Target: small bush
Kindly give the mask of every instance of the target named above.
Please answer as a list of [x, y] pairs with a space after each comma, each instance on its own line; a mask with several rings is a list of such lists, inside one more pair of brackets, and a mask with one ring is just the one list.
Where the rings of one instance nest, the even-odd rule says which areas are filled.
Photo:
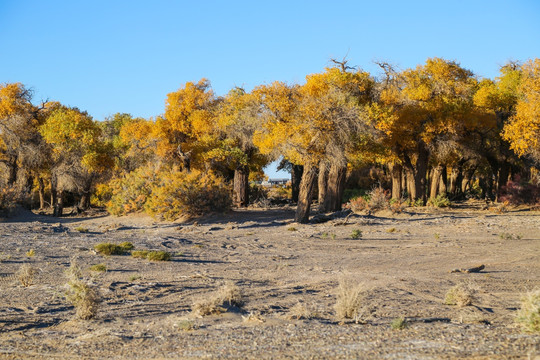
[[200, 316], [204, 316], [214, 314], [218, 314], [227, 311], [228, 308], [235, 307], [242, 307], [244, 303], [240, 288], [232, 282], [228, 282], [221, 286], [213, 297], [207, 298], [194, 303], [192, 307], [193, 312]]
[[408, 325], [408, 322], [403, 318], [395, 318], [391, 323], [391, 328], [395, 330], [401, 330], [405, 329]]
[[81, 319], [87, 320], [96, 316], [98, 310], [100, 299], [97, 289], [87, 282], [80, 279], [72, 279], [67, 283], [68, 289], [65, 295], [67, 301], [76, 307], [76, 316]]
[[516, 320], [525, 330], [536, 333], [540, 333], [540, 289], [537, 289], [523, 296], [521, 300], [521, 306], [518, 312]]
[[447, 305], [456, 305], [460, 307], [469, 306], [474, 302], [476, 290], [469, 284], [458, 284], [450, 289], [446, 294], [444, 303]]
[[351, 238], [354, 239], [360, 239], [362, 236], [362, 231], [358, 229], [356, 229], [351, 232]]
[[150, 253], [149, 251], [146, 257], [146, 258], [151, 261], [169, 261], [171, 258], [171, 254], [167, 252], [163, 251], [151, 251]]
[[297, 231], [297, 228], [295, 227], [290, 227], [286, 229], [289, 231]]
[[68, 278], [68, 282], [66, 285], [67, 289], [65, 295], [66, 300], [76, 308], [76, 316], [80, 319], [87, 320], [96, 316], [98, 311], [100, 300], [100, 296], [97, 288], [88, 281], [82, 278], [82, 272], [75, 260], [72, 260], [70, 267], [66, 272]]
[[389, 192], [385, 190], [381, 187], [376, 187], [371, 190], [369, 194], [369, 209], [373, 211], [377, 211], [387, 209], [390, 204], [389, 202], [390, 196]]
[[343, 320], [350, 319], [354, 320], [355, 322], [359, 322], [361, 315], [362, 302], [364, 298], [364, 291], [363, 286], [349, 280], [342, 279], [339, 284], [336, 303], [335, 306], [336, 313], [338, 318]]
[[357, 197], [352, 199], [347, 203], [345, 207], [351, 210], [355, 213], [360, 213], [369, 210], [369, 207], [368, 202], [365, 198], [361, 197]]
[[102, 243], [95, 245], [94, 249], [98, 253], [102, 255], [110, 256], [111, 255], [123, 255], [128, 251], [133, 248], [132, 244], [128, 242], [125, 242], [119, 245], [111, 243]]
[[107, 270], [107, 266], [104, 264], [95, 264], [90, 267], [90, 270], [96, 272], [106, 272]]
[[33, 283], [34, 277], [37, 271], [31, 265], [25, 264], [19, 268], [19, 269], [16, 274], [17, 277], [23, 286], [26, 287], [31, 286]]
[[408, 205], [408, 201], [404, 199], [400, 198], [396, 199], [390, 199], [389, 203], [389, 207], [390, 211], [394, 214], [399, 214], [403, 212]]
[[30, 250], [26, 252], [26, 256], [29, 257], [34, 257], [35, 255], [35, 251], [34, 249], [30, 249]]
[[128, 241], [124, 242], [123, 242], [118, 245], [123, 248], [125, 251], [129, 251], [133, 249], [134, 247], [134, 245], [130, 242], [126, 242]]
[[298, 302], [297, 304], [290, 308], [288, 314], [287, 318], [291, 320], [311, 319], [313, 316], [312, 312], [307, 308], [305, 304]]
[[80, 233], [88, 233], [89, 231], [89, 229], [87, 228], [82, 227], [78, 227], [74, 229]]
[[452, 205], [451, 201], [450, 201], [446, 195], [440, 194], [434, 198], [430, 198], [428, 201], [428, 205], [434, 207], [440, 208], [443, 207], [448, 207]]
[[135, 258], [143, 258], [145, 259], [148, 255], [149, 251], [145, 250], [136, 250], [131, 253], [131, 256]]

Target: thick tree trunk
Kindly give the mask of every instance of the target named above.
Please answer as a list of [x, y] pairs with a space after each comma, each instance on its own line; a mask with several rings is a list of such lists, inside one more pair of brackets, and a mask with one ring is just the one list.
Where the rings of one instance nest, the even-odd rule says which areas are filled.
[[44, 209], [45, 205], [45, 186], [44, 181], [42, 177], [38, 177], [38, 187], [39, 201], [40, 203], [39, 208], [40, 210]]
[[461, 185], [461, 192], [464, 193], [469, 189], [472, 187], [472, 182], [473, 176], [476, 170], [476, 166], [472, 168], [466, 171], [465, 171]]
[[318, 181], [318, 203], [320, 212], [327, 212], [328, 210], [326, 207], [327, 203], [326, 199], [328, 194], [327, 192], [328, 180], [328, 170], [326, 162], [321, 162], [319, 166]]
[[510, 169], [508, 162], [504, 161], [503, 161], [500, 166], [498, 173], [497, 186], [497, 194], [496, 201], [499, 201], [499, 199], [502, 194], [502, 189], [507, 183], [509, 179]]
[[448, 180], [447, 168], [448, 167], [444, 166], [442, 171], [441, 176], [438, 193], [443, 195], [447, 195], [447, 194], [448, 184], [447, 186]]
[[233, 200], [235, 206], [242, 207], [247, 207], [249, 203], [249, 167], [244, 165], [237, 168], [234, 173]]
[[296, 212], [295, 221], [301, 223], [305, 223], [309, 222], [310, 208], [312, 201], [313, 192], [317, 176], [317, 166], [309, 164], [305, 166], [301, 181], [297, 208]]
[[304, 169], [305, 168], [301, 165], [292, 165], [291, 176], [292, 199], [293, 202], [297, 203], [299, 198], [300, 189], [300, 185]]
[[400, 164], [393, 163], [389, 165], [389, 170], [391, 175], [392, 183], [392, 199], [397, 199], [401, 198], [402, 190], [402, 168], [401, 164]]
[[50, 207], [54, 209], [56, 208], [58, 191], [57, 186], [57, 179], [55, 175], [53, 174], [52, 173], [51, 180], [51, 196]]
[[342, 165], [332, 164], [329, 171], [328, 178], [327, 191], [324, 208], [328, 211], [340, 211], [342, 206], [342, 199], [345, 183], [346, 177], [347, 167]]
[[63, 189], [62, 191], [58, 191], [57, 197], [57, 201], [54, 207], [53, 216], [57, 217], [61, 217], [63, 215], [64, 203], [64, 199], [65, 195]]
[[423, 142], [418, 144], [418, 156], [416, 165], [415, 178], [416, 194], [418, 198], [422, 199], [422, 201], [425, 205], [426, 199], [427, 175], [429, 155], [428, 151], [425, 147], [425, 143], [424, 145]]
[[430, 194], [430, 199], [435, 199], [439, 193], [440, 184], [444, 166], [439, 164], [432, 169], [431, 179]]
[[417, 195], [416, 191], [415, 180], [414, 168], [410, 165], [406, 165], [405, 164], [404, 169], [406, 180], [407, 191], [409, 196], [409, 200], [414, 201], [417, 199]]

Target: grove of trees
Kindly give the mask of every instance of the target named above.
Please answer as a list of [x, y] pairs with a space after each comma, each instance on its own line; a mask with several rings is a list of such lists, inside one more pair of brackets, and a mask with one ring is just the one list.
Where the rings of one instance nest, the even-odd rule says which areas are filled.
[[540, 59], [505, 64], [496, 79], [482, 79], [456, 62], [432, 57], [415, 68], [399, 70], [386, 63], [379, 63], [381, 70], [377, 76], [349, 66], [346, 61], [336, 61], [322, 72], [308, 75], [303, 85], [278, 82], [257, 86], [251, 92], [235, 87], [224, 96], [215, 96], [207, 79], [188, 83], [166, 96], [164, 114], [146, 120], [119, 113], [98, 122], [84, 111], [55, 102], [32, 104], [32, 91], [20, 83], [0, 83], [0, 208], [18, 201], [42, 209], [50, 206], [55, 216], [61, 216], [67, 203], [82, 211], [93, 205], [105, 205], [113, 215], [141, 211], [168, 219], [247, 206], [250, 201], [250, 182], [264, 177], [263, 168], [271, 162], [282, 158], [282, 165], [291, 172], [292, 201], [297, 202], [296, 221], [308, 222], [313, 199], [318, 201], [319, 212], [341, 211], [345, 188], [355, 172], [368, 168], [380, 169], [392, 197], [420, 205], [441, 196], [458, 199], [470, 194], [495, 201], [500, 200], [511, 180], [534, 186], [540, 161]]

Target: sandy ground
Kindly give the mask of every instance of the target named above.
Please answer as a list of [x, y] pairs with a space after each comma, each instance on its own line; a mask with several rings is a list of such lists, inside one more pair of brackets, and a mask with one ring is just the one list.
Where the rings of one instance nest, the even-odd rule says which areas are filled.
[[[345, 226], [341, 218], [318, 224], [304, 225], [293, 223], [293, 208], [237, 210], [225, 215], [213, 216], [194, 223], [160, 223], [144, 216], [113, 217], [105, 216], [53, 218], [24, 212], [0, 224], [0, 358], [139, 358], [310, 358], [437, 359], [441, 358], [504, 359], [540, 358], [540, 336], [526, 333], [514, 323], [521, 295], [540, 286], [540, 212], [518, 210], [498, 215], [467, 203], [452, 209], [410, 210], [398, 215], [383, 213], [367, 216], [350, 216]], [[85, 321], [75, 319], [75, 309], [64, 298], [67, 280], [64, 273], [74, 258], [99, 289], [101, 302], [97, 318]], [[216, 295], [218, 287], [228, 281], [234, 282], [242, 291], [245, 306], [219, 314], [201, 317], [191, 312], [192, 304]], [[334, 308], [339, 279], [347, 279], [363, 285], [364, 293], [361, 322], [340, 321]], [[164, 250], [173, 254], [171, 262], [156, 262], [125, 256], [103, 257], [92, 250], [97, 243], [131, 241], [137, 250]], [[459, 307], [444, 304], [445, 293], [456, 284], [467, 284], [477, 290], [472, 306]], [[24, 263], [39, 269], [32, 285], [24, 288], [14, 275]], [[451, 269], [472, 267], [480, 264], [486, 265], [480, 273], [451, 273]], [[407, 319], [409, 326], [402, 330], [391, 329], [390, 322], [399, 317]], [[92, 274], [87, 268], [98, 263], [106, 264], [108, 271], [100, 275]], [[309, 315], [309, 319], [296, 319], [299, 308]], [[354, 229], [363, 232], [360, 239], [351, 239]], [[35, 256], [26, 256], [31, 248]]]

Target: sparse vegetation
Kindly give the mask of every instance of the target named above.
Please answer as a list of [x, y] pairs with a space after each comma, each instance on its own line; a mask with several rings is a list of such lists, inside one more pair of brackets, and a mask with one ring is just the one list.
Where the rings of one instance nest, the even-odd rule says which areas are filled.
[[77, 227], [74, 229], [80, 233], [88, 233], [89, 231], [89, 229], [84, 227], [78, 226], [80, 227]]
[[290, 308], [288, 313], [287, 318], [292, 320], [311, 319], [313, 316], [312, 312], [310, 311], [304, 303], [299, 302], [294, 305], [294, 306]]
[[19, 269], [16, 274], [16, 275], [20, 282], [24, 287], [27, 287], [32, 285], [34, 280], [34, 277], [37, 271], [35, 268], [28, 264], [23, 264]]
[[297, 231], [297, 228], [295, 227], [290, 227], [286, 229], [289, 231]]
[[203, 299], [194, 303], [192, 307], [192, 311], [199, 316], [203, 316], [221, 313], [232, 307], [243, 307], [244, 302], [240, 288], [232, 282], [227, 282], [219, 288], [214, 296], [209, 298]]
[[440, 208], [444, 207], [448, 207], [452, 205], [451, 201], [448, 198], [445, 194], [439, 194], [434, 198], [430, 198], [428, 201], [428, 205], [434, 207]]
[[96, 264], [91, 266], [90, 269], [90, 271], [97, 272], [106, 272], [107, 270], [107, 266], [105, 264], [99, 263], [101, 264]]
[[102, 255], [108, 256], [113, 255], [122, 255], [126, 254], [129, 250], [133, 249], [133, 244], [129, 242], [124, 242], [120, 244], [121, 245], [110, 243], [102, 243], [95, 245], [94, 250], [95, 248], [96, 252]]
[[195, 325], [193, 321], [185, 319], [182, 319], [176, 323], [176, 327], [177, 326], [179, 330], [184, 331], [191, 331], [195, 329]]
[[26, 256], [29, 257], [34, 257], [35, 255], [35, 251], [34, 249], [30, 249], [30, 250], [26, 252]]
[[169, 252], [161, 251], [150, 251], [146, 256], [147, 259], [151, 261], [168, 261], [171, 259], [171, 255]]
[[359, 229], [354, 229], [351, 233], [350, 237], [353, 239], [360, 239], [362, 236], [362, 231]]
[[94, 318], [97, 314], [100, 301], [100, 296], [96, 287], [87, 280], [81, 277], [82, 272], [76, 262], [72, 261], [70, 268], [66, 273], [68, 277], [68, 282], [66, 285], [67, 289], [65, 295], [66, 300], [75, 307], [77, 318], [85, 320]]
[[341, 279], [337, 291], [337, 298], [335, 306], [335, 309], [337, 317], [342, 320], [352, 320], [358, 323], [361, 319], [361, 315], [362, 304], [364, 297], [364, 287], [360, 284], [350, 279]]
[[540, 289], [537, 289], [528, 293], [521, 298], [521, 305], [516, 318], [516, 321], [527, 331], [535, 333], [540, 333]]
[[401, 318], [396, 318], [392, 320], [391, 324], [391, 328], [395, 330], [402, 330], [408, 327], [408, 323], [405, 318], [399, 317]]
[[505, 240], [518, 240], [522, 239], [522, 235], [520, 234], [513, 234], [504, 232], [500, 234], [499, 233], [499, 238]]
[[147, 250], [134, 250], [136, 251], [132, 251], [131, 256], [135, 258], [143, 258], [143, 259], [147, 258], [149, 251]]
[[470, 284], [458, 284], [451, 288], [446, 294], [444, 303], [447, 305], [456, 305], [460, 307], [469, 306], [473, 304], [475, 297], [476, 289]]

